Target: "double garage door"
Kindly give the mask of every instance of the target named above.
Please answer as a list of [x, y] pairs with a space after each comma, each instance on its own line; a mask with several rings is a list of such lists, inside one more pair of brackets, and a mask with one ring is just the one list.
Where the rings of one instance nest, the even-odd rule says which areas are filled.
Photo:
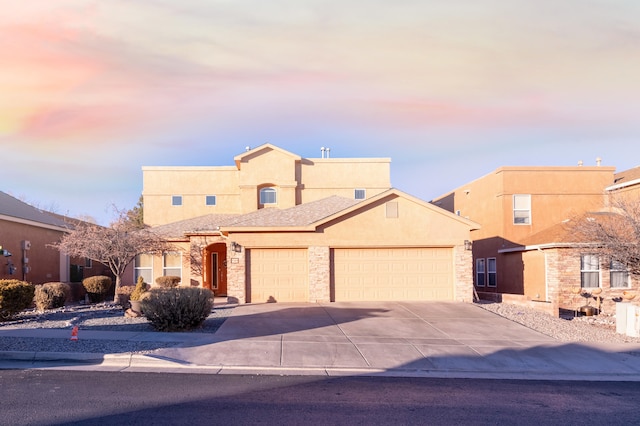
[[[444, 248], [407, 248], [361, 249], [332, 249], [331, 271], [332, 301], [389, 301], [412, 300], [453, 300], [453, 270], [452, 249]], [[270, 301], [285, 302], [309, 302], [309, 263], [306, 249], [251, 249], [249, 258], [250, 270], [248, 291], [252, 304]]]

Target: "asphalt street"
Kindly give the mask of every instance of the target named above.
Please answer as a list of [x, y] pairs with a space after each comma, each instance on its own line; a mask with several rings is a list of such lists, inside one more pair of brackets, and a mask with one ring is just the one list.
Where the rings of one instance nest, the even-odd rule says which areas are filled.
[[583, 423], [614, 425], [637, 425], [640, 382], [593, 382], [443, 379], [391, 377], [357, 377], [211, 375], [25, 370], [0, 371], [0, 385], [1, 425], [153, 425], [180, 424], [200, 425], [223, 424], [227, 425], [246, 424], [347, 424], [352, 425], [397, 424], [435, 425], [474, 424], [562, 425]]

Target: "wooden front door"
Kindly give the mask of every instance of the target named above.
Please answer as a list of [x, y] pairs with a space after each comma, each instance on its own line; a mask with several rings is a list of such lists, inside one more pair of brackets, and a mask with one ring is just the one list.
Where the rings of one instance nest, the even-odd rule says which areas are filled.
[[216, 296], [227, 296], [227, 269], [226, 244], [222, 243], [217, 243], [209, 246], [205, 249], [204, 258], [205, 265], [204, 272], [204, 286], [212, 290]]

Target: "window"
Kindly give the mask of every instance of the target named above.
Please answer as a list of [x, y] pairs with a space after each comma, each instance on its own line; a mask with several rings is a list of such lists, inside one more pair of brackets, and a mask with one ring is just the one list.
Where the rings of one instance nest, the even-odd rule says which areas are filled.
[[610, 264], [610, 284], [611, 288], [629, 288], [629, 273], [626, 267], [623, 263], [613, 260], [612, 260]]
[[264, 205], [267, 204], [276, 204], [277, 199], [276, 194], [277, 196], [275, 188], [269, 187], [266, 188], [262, 188], [260, 191], [260, 204]]
[[85, 265], [84, 267], [88, 269], [91, 269], [92, 267], [92, 259], [86, 258], [85, 259]]
[[497, 277], [496, 258], [488, 258], [487, 261], [487, 272], [488, 280], [487, 285], [490, 287], [496, 287], [497, 283]]
[[364, 200], [366, 196], [366, 190], [364, 189], [355, 189], [354, 192], [354, 198], [357, 200]]
[[581, 288], [595, 288], [599, 287], [600, 268], [599, 267], [599, 259], [597, 255], [586, 254], [581, 256]]
[[175, 206], [181, 206], [182, 204], [182, 196], [180, 195], [176, 195], [172, 196], [172, 205]]
[[485, 259], [476, 259], [476, 286], [480, 287], [484, 287], [485, 285]]
[[163, 276], [175, 276], [182, 277], [182, 257], [180, 252], [167, 252], [163, 254]]
[[141, 275], [146, 283], [153, 283], [153, 256], [149, 254], [143, 254], [136, 256], [135, 260], [134, 269], [134, 278], [136, 282], [138, 278]]
[[514, 194], [513, 197], [513, 223], [527, 225], [531, 224], [531, 196], [528, 194]]
[[214, 195], [207, 195], [205, 199], [205, 204], [208, 206], [215, 206], [216, 204], [216, 196]]

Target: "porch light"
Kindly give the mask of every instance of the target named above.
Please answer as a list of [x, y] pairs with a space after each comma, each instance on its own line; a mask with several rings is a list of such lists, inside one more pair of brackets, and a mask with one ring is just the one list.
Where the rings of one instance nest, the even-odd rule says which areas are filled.
[[465, 250], [470, 251], [472, 250], [472, 242], [469, 240], [464, 240], [464, 246]]
[[232, 242], [231, 245], [232, 251], [237, 252], [239, 252], [238, 253], [242, 251], [242, 246], [239, 244], [235, 242]]

